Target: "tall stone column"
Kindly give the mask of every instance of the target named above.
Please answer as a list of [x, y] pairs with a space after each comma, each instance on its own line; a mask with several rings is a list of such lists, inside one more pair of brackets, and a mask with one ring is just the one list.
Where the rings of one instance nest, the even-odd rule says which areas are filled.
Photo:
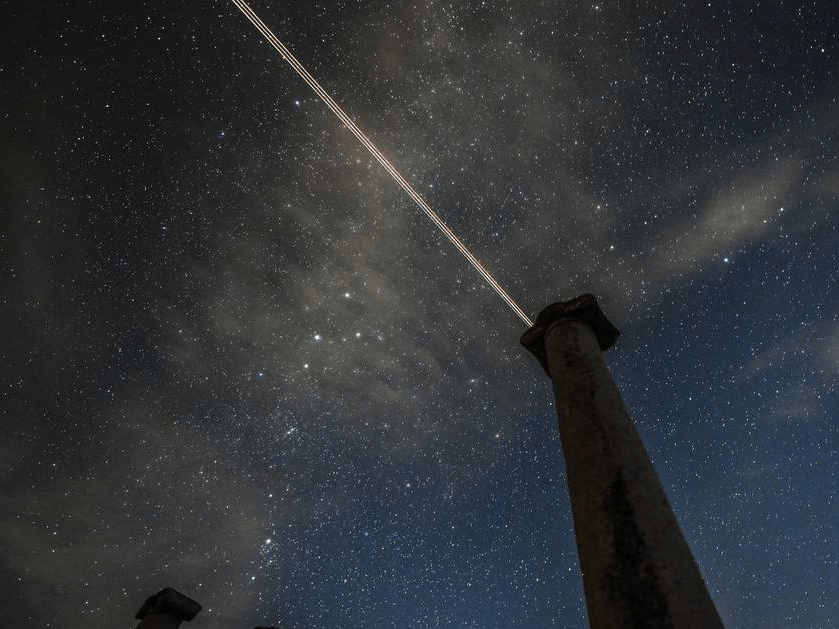
[[559, 420], [559, 430], [565, 461], [577, 543], [591, 629], [720, 629], [724, 628], [656, 473], [601, 354], [614, 343], [620, 333], [603, 314], [593, 296], [586, 294], [570, 301], [550, 305], [539, 314], [533, 327], [522, 336], [521, 343], [538, 358], [552, 382]]
[[190, 621], [201, 611], [201, 605], [192, 599], [171, 588], [165, 588], [156, 594], [148, 598], [134, 617], [141, 620], [135, 629], [177, 629], [183, 621]]

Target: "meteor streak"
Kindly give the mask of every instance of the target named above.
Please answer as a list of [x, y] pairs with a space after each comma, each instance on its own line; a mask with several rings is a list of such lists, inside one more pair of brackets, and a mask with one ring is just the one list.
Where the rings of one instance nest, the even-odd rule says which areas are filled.
[[523, 322], [532, 328], [533, 322], [523, 310], [481, 263], [443, 221], [438, 214], [429, 204], [397, 170], [366, 135], [268, 27], [243, 0], [231, 0], [234, 4], [260, 32], [332, 111], [336, 116], [351, 132], [449, 240], [493, 289], [509, 306]]

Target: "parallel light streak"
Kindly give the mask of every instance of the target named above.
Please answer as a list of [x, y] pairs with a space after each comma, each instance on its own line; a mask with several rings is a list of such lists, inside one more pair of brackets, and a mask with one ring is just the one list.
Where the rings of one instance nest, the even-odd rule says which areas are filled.
[[532, 327], [533, 322], [516, 302], [444, 222], [437, 213], [378, 149], [366, 135], [268, 27], [243, 0], [231, 0], [234, 4], [260, 32], [322, 100], [400, 186], [414, 201], [427, 216], [479, 273], [489, 285], [508, 305], [523, 322]]

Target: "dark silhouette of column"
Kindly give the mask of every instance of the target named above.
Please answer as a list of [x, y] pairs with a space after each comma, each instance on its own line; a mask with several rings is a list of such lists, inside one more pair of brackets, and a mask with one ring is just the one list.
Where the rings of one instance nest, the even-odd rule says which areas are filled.
[[165, 588], [147, 599], [134, 618], [142, 620], [136, 629], [177, 629], [183, 621], [190, 621], [201, 611], [201, 605], [190, 598], [171, 588]]
[[559, 422], [559, 429], [566, 466], [576, 537], [591, 629], [722, 629], [723, 626], [656, 473], [601, 354], [615, 343], [620, 333], [603, 314], [593, 296], [588, 294], [549, 306], [539, 314], [533, 327], [522, 336], [521, 343], [537, 357], [553, 383]]

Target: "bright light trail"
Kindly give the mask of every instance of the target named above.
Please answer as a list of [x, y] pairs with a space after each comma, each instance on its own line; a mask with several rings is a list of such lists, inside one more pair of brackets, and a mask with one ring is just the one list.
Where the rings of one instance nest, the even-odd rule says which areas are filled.
[[532, 327], [533, 322], [524, 311], [445, 223], [436, 212], [379, 150], [365, 134], [276, 36], [271, 30], [253, 11], [243, 0], [231, 0], [235, 5], [260, 32], [353, 134], [438, 228], [451, 242], [524, 323]]

